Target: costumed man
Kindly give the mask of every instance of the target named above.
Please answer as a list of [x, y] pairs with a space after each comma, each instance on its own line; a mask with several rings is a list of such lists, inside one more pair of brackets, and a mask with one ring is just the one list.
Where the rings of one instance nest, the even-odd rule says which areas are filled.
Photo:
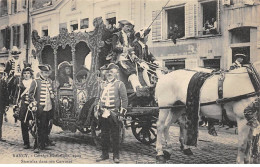
[[72, 87], [73, 83], [72, 74], [72, 66], [69, 62], [65, 61], [64, 61], [58, 65], [59, 76], [58, 78], [59, 86], [62, 87]]
[[120, 22], [123, 26], [121, 31], [118, 32], [113, 34], [112, 41], [113, 52], [116, 54], [118, 64], [121, 69], [121, 70], [128, 78], [133, 88], [134, 92], [136, 92], [137, 87], [141, 87], [141, 85], [139, 79], [137, 75], [136, 66], [135, 61], [134, 63], [135, 55], [133, 54], [134, 49], [135, 48], [131, 47], [133, 40], [132, 35], [133, 37], [133, 27], [134, 25], [130, 22], [126, 20], [122, 20], [124, 21], [120, 21]]
[[150, 79], [148, 75], [148, 70], [151, 70], [148, 65], [147, 63], [154, 63], [154, 67], [152, 70], [156, 71], [157, 77], [159, 77], [162, 75], [161, 70], [155, 68], [158, 67], [158, 63], [153, 55], [149, 50], [147, 45], [146, 44], [148, 40], [148, 36], [150, 32], [151, 29], [149, 28], [144, 28], [135, 34], [135, 39], [133, 43], [134, 48], [135, 46], [135, 50], [134, 50], [136, 55], [139, 59], [138, 62], [142, 68], [143, 70], [143, 78], [147, 86], [151, 87], [152, 85], [150, 81]]
[[[125, 86], [123, 82], [117, 79], [118, 70], [118, 66], [111, 62], [107, 67], [102, 66], [101, 70], [107, 70], [105, 74], [105, 78], [106, 80], [101, 87], [102, 88], [101, 92], [99, 110], [94, 111], [95, 117], [99, 118], [100, 123], [101, 127], [101, 139], [102, 155], [95, 161], [99, 162], [104, 160], [109, 159], [109, 152], [110, 142], [112, 143], [113, 153], [113, 159], [115, 163], [119, 163], [119, 139], [120, 117], [124, 117], [126, 112], [126, 108], [128, 105], [128, 101], [127, 94]], [[112, 141], [109, 140], [111, 135]]]
[[236, 54], [235, 57], [236, 60], [235, 61], [230, 67], [230, 70], [235, 70], [233, 69], [241, 68], [242, 67], [242, 63], [246, 57], [246, 55], [242, 54]]
[[51, 118], [52, 120], [53, 118], [53, 114], [52, 110], [53, 106], [52, 101], [54, 99], [54, 95], [52, 87], [52, 81], [49, 77], [51, 69], [50, 65], [40, 65], [38, 66], [40, 70], [40, 77], [36, 79], [33, 81], [29, 90], [29, 96], [30, 102], [36, 102], [37, 104], [36, 119], [37, 127], [38, 127], [37, 131], [37, 136], [35, 140], [34, 149], [34, 153], [38, 153], [40, 148], [41, 150], [45, 149], [45, 147], [48, 140], [48, 135], [49, 131], [48, 126]]
[[29, 121], [32, 120], [32, 113], [28, 110], [29, 102], [29, 91], [31, 84], [33, 80], [33, 71], [30, 66], [23, 68], [20, 80], [16, 90], [15, 97], [18, 104], [16, 104], [19, 108], [19, 113], [18, 115], [21, 122], [21, 127], [22, 135], [24, 143], [24, 149], [28, 149], [30, 148], [29, 135]]
[[8, 99], [8, 95], [6, 87], [6, 82], [4, 80], [3, 75], [3, 71], [0, 71], [0, 142], [3, 141], [3, 142], [5, 141], [2, 137], [2, 131], [3, 119], [7, 108], [6, 108], [8, 104], [7, 97]]

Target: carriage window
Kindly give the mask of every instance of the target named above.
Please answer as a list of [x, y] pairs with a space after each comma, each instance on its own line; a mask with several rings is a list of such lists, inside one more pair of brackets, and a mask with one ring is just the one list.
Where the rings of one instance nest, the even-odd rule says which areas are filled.
[[106, 21], [107, 23], [106, 24], [108, 29], [112, 30], [115, 29], [116, 25], [116, 13], [114, 12], [110, 12], [112, 13], [107, 13], [106, 16]]
[[80, 23], [80, 29], [85, 29], [89, 27], [89, 18], [84, 18], [86, 19], [82, 19]]
[[167, 10], [168, 24], [168, 30], [167, 39], [179, 38], [184, 37], [185, 33], [184, 28], [184, 7], [177, 7], [179, 8], [175, 8]]
[[48, 36], [49, 35], [48, 32], [48, 26], [43, 26], [42, 29], [42, 36]]
[[210, 2], [202, 3], [201, 5], [203, 13], [203, 31], [203, 35], [213, 34], [217, 34], [218, 33], [217, 30], [218, 25], [217, 20], [217, 1], [212, 1]]
[[72, 32], [76, 30], [78, 30], [78, 24], [77, 20], [73, 20], [75, 21], [71, 21], [70, 24], [71, 30]]
[[85, 59], [85, 63], [84, 64], [87, 69], [90, 70], [91, 66], [92, 55], [91, 51], [86, 57]]

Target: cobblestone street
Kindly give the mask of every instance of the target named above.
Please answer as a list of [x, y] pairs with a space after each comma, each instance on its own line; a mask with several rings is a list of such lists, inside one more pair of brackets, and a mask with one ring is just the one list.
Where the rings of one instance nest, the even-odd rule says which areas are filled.
[[[0, 163], [53, 163], [57, 164], [68, 163], [96, 163], [95, 160], [100, 156], [101, 151], [96, 149], [90, 134], [85, 135], [78, 132], [74, 133], [62, 131], [59, 127], [54, 127], [50, 138], [56, 142], [56, 146], [52, 146], [47, 150], [42, 151], [38, 154], [33, 153], [33, 149], [25, 150], [23, 148], [23, 144], [21, 134], [20, 126], [18, 127], [14, 126], [13, 118], [11, 118], [9, 111], [9, 122], [3, 124], [3, 137], [7, 142], [0, 142], [0, 149], [2, 150], [0, 154], [1, 158]], [[235, 135], [235, 129], [231, 129], [227, 130], [223, 128], [219, 129], [217, 127], [218, 133], [216, 137], [208, 135], [207, 131], [205, 127], [201, 127], [199, 132], [198, 147], [192, 149], [194, 155], [190, 156], [184, 155], [180, 150], [180, 145], [178, 139], [179, 130], [175, 125], [170, 128], [171, 139], [173, 142], [173, 149], [174, 151], [168, 163], [176, 164], [185, 163], [212, 163], [216, 164], [220, 163], [225, 164], [235, 163], [237, 151], [236, 144], [237, 146], [237, 135]], [[155, 144], [148, 146], [137, 141], [133, 135], [130, 128], [126, 132], [126, 137], [124, 142], [121, 147], [120, 161], [127, 164], [146, 163], [155, 163], [155, 159], [156, 153], [155, 148]], [[113, 163], [112, 158], [112, 153], [110, 153], [110, 159], [101, 163]], [[33, 138], [30, 138], [31, 144], [33, 146]]]

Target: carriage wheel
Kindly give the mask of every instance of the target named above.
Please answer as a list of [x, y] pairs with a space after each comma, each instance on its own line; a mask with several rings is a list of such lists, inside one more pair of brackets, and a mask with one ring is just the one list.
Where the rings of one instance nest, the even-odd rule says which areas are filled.
[[134, 118], [131, 124], [131, 126], [132, 132], [136, 139], [141, 142], [148, 145], [153, 143], [156, 142], [157, 137], [156, 122], [156, 117], [152, 116], [147, 116], [145, 117], [140, 117]]
[[[91, 132], [92, 138], [94, 142], [97, 147], [101, 147], [101, 132], [100, 128], [98, 124], [98, 120], [97, 120], [94, 118], [91, 122]], [[123, 122], [119, 122], [120, 126], [119, 124], [119, 138], [120, 136], [119, 140], [120, 144], [122, 144], [124, 140], [125, 136], [125, 128]]]

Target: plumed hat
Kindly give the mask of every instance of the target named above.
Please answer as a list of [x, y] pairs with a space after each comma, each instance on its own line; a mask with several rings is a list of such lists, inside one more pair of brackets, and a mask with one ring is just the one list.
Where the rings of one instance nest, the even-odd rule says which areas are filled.
[[130, 20], [129, 21], [127, 20], [121, 20], [117, 22], [124, 25], [133, 25], [134, 27], [134, 22]]
[[58, 65], [58, 69], [59, 69], [67, 67], [71, 67], [72, 66], [68, 61], [64, 61], [62, 62]]
[[51, 70], [51, 66], [47, 64], [42, 64], [37, 67], [42, 71], [50, 71]]
[[110, 63], [110, 64], [102, 66], [100, 69], [101, 70], [107, 70], [114, 69], [118, 70], [119, 68], [116, 64], [112, 63]]

